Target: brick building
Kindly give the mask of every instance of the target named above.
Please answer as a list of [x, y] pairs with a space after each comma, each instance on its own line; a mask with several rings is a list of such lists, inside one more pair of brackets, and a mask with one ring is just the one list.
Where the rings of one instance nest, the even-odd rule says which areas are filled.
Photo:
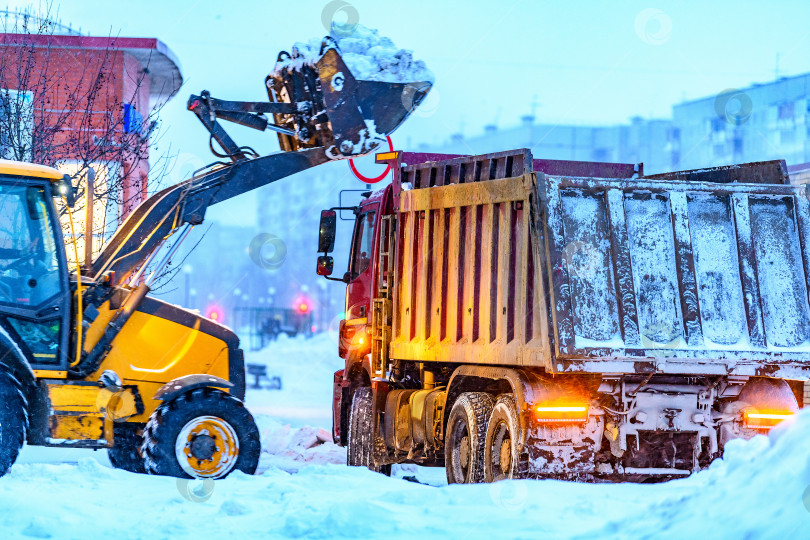
[[[146, 197], [148, 187], [150, 116], [156, 105], [164, 103], [179, 90], [182, 80], [179, 63], [165, 44], [154, 38], [93, 37], [69, 32], [64, 34], [48, 33], [0, 33], [0, 157], [54, 165], [70, 175], [91, 165], [96, 173], [93, 209], [93, 247], [96, 252], [105, 239], [135, 206]], [[79, 230], [84, 230], [84, 210], [80, 209], [74, 213]]]

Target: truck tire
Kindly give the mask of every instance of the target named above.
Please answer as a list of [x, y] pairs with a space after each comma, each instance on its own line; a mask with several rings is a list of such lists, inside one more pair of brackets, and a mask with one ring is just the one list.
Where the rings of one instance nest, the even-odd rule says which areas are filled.
[[252, 416], [240, 400], [222, 391], [206, 387], [193, 390], [161, 405], [152, 414], [144, 432], [144, 441], [141, 449], [147, 473], [182, 478], [223, 478], [237, 469], [247, 474], [255, 473], [259, 460], [261, 449], [259, 431]]
[[507, 479], [525, 478], [528, 467], [528, 455], [519, 453], [518, 445], [520, 430], [520, 422], [514, 396], [510, 393], [499, 396], [493, 408], [486, 432], [484, 456], [484, 482], [492, 482]]
[[140, 452], [143, 441], [143, 436], [141, 432], [143, 428], [143, 424], [119, 423], [115, 423], [113, 427], [113, 447], [108, 449], [108, 456], [112, 465], [116, 468], [130, 472], [142, 474], [146, 473], [144, 460]]
[[0, 365], [0, 476], [5, 475], [16, 460], [26, 437], [28, 425], [27, 402], [22, 391], [22, 387], [18, 379], [4, 367]]
[[390, 476], [391, 464], [379, 465], [375, 464], [373, 457], [373, 452], [375, 441], [373, 407], [373, 393], [371, 387], [362, 387], [355, 390], [350, 409], [347, 448], [347, 465], [365, 467], [375, 472]]
[[485, 392], [466, 392], [460, 396], [453, 406], [448, 420], [445, 441], [445, 464], [448, 483], [483, 483], [484, 452], [485, 440], [488, 422], [493, 408], [493, 399], [491, 395]]

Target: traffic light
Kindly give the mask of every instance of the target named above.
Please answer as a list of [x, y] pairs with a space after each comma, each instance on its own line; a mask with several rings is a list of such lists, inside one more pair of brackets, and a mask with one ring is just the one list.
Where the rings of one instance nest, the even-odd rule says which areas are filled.
[[206, 310], [206, 317], [215, 322], [223, 323], [223, 313], [222, 308], [216, 305], [210, 305]]

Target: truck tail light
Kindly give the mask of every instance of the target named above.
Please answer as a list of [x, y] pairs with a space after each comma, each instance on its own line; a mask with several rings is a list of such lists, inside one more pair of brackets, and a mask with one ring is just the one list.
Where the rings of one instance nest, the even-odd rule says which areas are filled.
[[795, 413], [788, 411], [781, 411], [763, 412], [755, 410], [750, 410], [743, 413], [744, 426], [751, 429], [761, 429], [768, 430], [785, 420], [793, 417]]
[[586, 422], [588, 419], [588, 413], [589, 409], [588, 405], [583, 403], [577, 404], [574, 403], [570, 404], [541, 404], [534, 406], [533, 410], [534, 420], [539, 423], [571, 423]]

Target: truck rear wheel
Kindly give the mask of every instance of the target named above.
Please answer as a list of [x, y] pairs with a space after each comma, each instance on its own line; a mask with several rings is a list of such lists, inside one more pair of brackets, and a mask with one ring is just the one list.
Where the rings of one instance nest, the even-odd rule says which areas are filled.
[[221, 391], [210, 388], [199, 388], [161, 405], [151, 416], [144, 433], [144, 442], [141, 450], [147, 473], [184, 478], [223, 478], [237, 469], [247, 474], [253, 474], [257, 468], [261, 450], [259, 433], [253, 417], [240, 400]]
[[26, 404], [26, 400], [22, 392], [21, 384], [14, 375], [0, 365], [0, 476], [6, 474], [17, 458], [26, 436], [28, 426]]
[[391, 464], [376, 465], [373, 458], [373, 452], [375, 441], [373, 407], [373, 393], [371, 387], [361, 387], [355, 391], [350, 409], [347, 451], [347, 465], [365, 467], [371, 470], [390, 476], [391, 472]]
[[520, 429], [520, 423], [516, 404], [513, 394], [503, 394], [497, 400], [493, 409], [486, 432], [484, 458], [484, 479], [487, 483], [507, 479], [521, 478], [525, 476], [527, 461], [518, 451], [518, 444]]
[[142, 474], [146, 473], [144, 460], [140, 452], [141, 447], [143, 443], [143, 437], [140, 431], [144, 424], [116, 423], [113, 427], [114, 436], [113, 439], [113, 447], [108, 449], [108, 456], [112, 465], [116, 468], [130, 472]]
[[445, 464], [448, 483], [481, 483], [484, 479], [484, 449], [488, 422], [493, 408], [493, 399], [490, 394], [483, 392], [466, 392], [461, 395], [452, 407], [447, 426], [447, 431], [445, 439]]

